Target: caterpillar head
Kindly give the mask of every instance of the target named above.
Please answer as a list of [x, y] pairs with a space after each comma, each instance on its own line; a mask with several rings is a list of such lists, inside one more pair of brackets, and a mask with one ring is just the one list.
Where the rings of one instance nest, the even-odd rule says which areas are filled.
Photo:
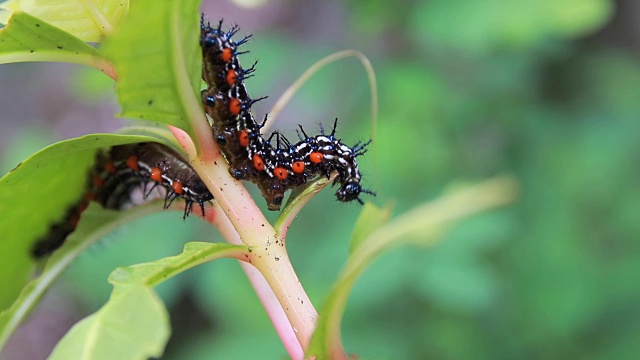
[[365, 193], [376, 197], [376, 193], [372, 191], [367, 189], [363, 189], [360, 184], [358, 179], [352, 178], [343, 183], [336, 193], [336, 196], [339, 201], [346, 202], [357, 200], [361, 204], [365, 204], [359, 197], [360, 193]]
[[363, 202], [359, 199], [359, 195], [362, 190], [361, 186], [357, 180], [351, 179], [344, 183], [341, 186], [336, 193], [337, 199], [340, 201], [347, 202], [355, 200], [359, 200], [357, 201], [361, 203]]

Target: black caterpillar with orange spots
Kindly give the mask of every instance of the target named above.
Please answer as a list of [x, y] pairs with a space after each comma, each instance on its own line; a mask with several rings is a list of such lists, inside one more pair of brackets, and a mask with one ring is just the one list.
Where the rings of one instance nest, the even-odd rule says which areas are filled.
[[[205, 110], [212, 121], [212, 134], [230, 165], [229, 171], [235, 178], [257, 183], [270, 210], [280, 210], [285, 192], [303, 185], [308, 181], [337, 172], [336, 182], [341, 185], [336, 193], [337, 199], [346, 202], [356, 200], [363, 203], [359, 196], [363, 193], [375, 195], [372, 191], [364, 189], [360, 186], [361, 175], [355, 158], [363, 155], [368, 142], [349, 147], [335, 137], [337, 120], [328, 136], [321, 128], [321, 135], [308, 136], [301, 126], [299, 133], [300, 141], [291, 144], [281, 133], [275, 132], [267, 139], [262, 137], [260, 130], [264, 124], [257, 124], [250, 111], [252, 104], [261, 99], [251, 99], [243, 82], [255, 71], [255, 65], [243, 70], [238, 60], [238, 47], [248, 41], [250, 35], [238, 41], [231, 40], [239, 28], [233, 27], [227, 32], [222, 31], [222, 20], [215, 28], [201, 21], [201, 42], [203, 54], [203, 76], [208, 88], [202, 91], [202, 98]], [[92, 200], [109, 209], [123, 209], [133, 203], [132, 196], [138, 190], [142, 190], [142, 198], [149, 198], [159, 188], [165, 200], [164, 207], [168, 208], [177, 197], [185, 200], [184, 219], [192, 212], [194, 204], [198, 204], [201, 214], [205, 215], [205, 203], [213, 200], [213, 196], [182, 154], [165, 145], [150, 142], [135, 144], [114, 146], [97, 154], [96, 161], [88, 180], [87, 190], [82, 200], [69, 209], [63, 221], [53, 225], [47, 235], [33, 246], [32, 255], [37, 258], [50, 254], [62, 245], [69, 234], [74, 231], [81, 214]]]
[[[310, 180], [329, 175], [335, 170], [338, 175], [335, 182], [341, 184], [336, 193], [337, 200], [346, 202], [356, 200], [361, 203], [360, 193], [375, 195], [372, 191], [364, 189], [360, 186], [361, 175], [355, 158], [367, 152], [365, 148], [370, 142], [356, 144], [352, 147], [346, 145], [335, 137], [337, 119], [329, 136], [322, 131], [320, 135], [308, 136], [300, 126], [300, 141], [291, 144], [281, 133], [272, 133], [269, 139], [263, 138], [260, 132], [262, 126], [255, 121], [250, 111], [253, 104], [261, 99], [251, 99], [243, 82], [255, 71], [255, 63], [248, 69], [243, 69], [238, 60], [238, 48], [250, 39], [249, 35], [235, 42], [232, 38], [238, 31], [238, 27], [234, 26], [226, 32], [222, 30], [222, 21], [215, 27], [201, 19], [201, 43], [203, 53], [203, 77], [208, 87], [201, 92], [205, 110], [212, 120], [213, 135], [230, 165], [230, 172], [235, 178], [255, 182], [261, 190], [270, 210], [279, 210], [285, 192], [298, 187]], [[271, 142], [275, 138], [275, 147]]]
[[169, 147], [158, 143], [151, 142], [116, 146], [110, 148], [108, 152], [100, 153], [93, 171], [92, 192], [96, 200], [106, 208], [113, 209], [122, 209], [131, 203], [131, 194], [137, 189], [141, 188], [143, 197], [148, 199], [154, 190], [161, 188], [165, 200], [164, 207], [168, 208], [177, 197], [183, 198], [185, 202], [183, 218], [187, 217], [191, 212], [194, 204], [198, 204], [202, 215], [205, 215], [204, 203], [213, 199], [212, 195], [188, 162], [181, 154]]
[[33, 257], [40, 258], [52, 252], [61, 246], [68, 235], [75, 230], [81, 214], [87, 207], [90, 201], [98, 201], [104, 208], [120, 210], [127, 208], [135, 202], [132, 198], [137, 190], [141, 190], [141, 198], [146, 199], [164, 196], [164, 207], [168, 208], [177, 197], [185, 200], [183, 219], [193, 211], [193, 207], [196, 203], [204, 218], [205, 212], [205, 203], [213, 199], [212, 195], [185, 158], [178, 152], [167, 146], [157, 143], [150, 142], [116, 146], [98, 153], [87, 184], [87, 190], [81, 201], [69, 209], [63, 221], [52, 226], [46, 237], [36, 243], [32, 249]]

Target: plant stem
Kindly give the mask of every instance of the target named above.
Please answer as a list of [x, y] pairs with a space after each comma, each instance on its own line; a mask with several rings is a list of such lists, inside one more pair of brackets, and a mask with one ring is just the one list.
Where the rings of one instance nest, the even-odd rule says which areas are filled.
[[[304, 356], [304, 352], [299, 342], [293, 329], [289, 323], [287, 316], [270, 286], [257, 268], [246, 262], [241, 261], [240, 264], [263, 306], [275, 329], [282, 341], [285, 348], [292, 359], [302, 359]], [[209, 211], [205, 220], [216, 226], [227, 242], [234, 244], [242, 244], [240, 236], [227, 217], [221, 215], [221, 209], [216, 202], [213, 208]]]
[[[274, 296], [270, 297], [264, 284], [253, 270], [247, 273], [255, 289], [285, 346], [293, 358], [300, 358], [307, 348], [316, 325], [318, 315], [302, 286], [294, 270], [284, 246], [284, 239], [277, 236], [276, 231], [267, 220], [241, 183], [231, 177], [226, 161], [221, 156], [210, 156], [202, 157], [195, 153], [195, 147], [184, 137], [177, 137], [192, 160], [192, 165], [214, 196], [220, 210], [225, 216], [229, 223], [222, 228], [233, 227], [238, 235], [232, 235], [228, 228], [222, 232], [230, 243], [239, 241], [253, 248], [252, 256], [248, 260], [264, 277]], [[285, 331], [282, 317], [277, 313], [282, 310], [288, 320], [290, 330]], [[293, 332], [301, 350], [297, 349], [291, 345], [291, 336]], [[273, 297], [279, 302], [280, 310], [274, 311]]]
[[247, 276], [273, 325], [290, 357], [293, 359], [304, 359], [304, 351], [292, 327], [289, 323], [287, 316], [270, 286], [260, 272], [253, 266], [245, 262], [239, 263]]
[[254, 258], [253, 264], [260, 271], [271, 288], [285, 313], [299, 343], [304, 350], [308, 349], [310, 341], [317, 324], [318, 315], [302, 286], [294, 270], [284, 246], [280, 240], [277, 244], [263, 248], [265, 251], [256, 252]]

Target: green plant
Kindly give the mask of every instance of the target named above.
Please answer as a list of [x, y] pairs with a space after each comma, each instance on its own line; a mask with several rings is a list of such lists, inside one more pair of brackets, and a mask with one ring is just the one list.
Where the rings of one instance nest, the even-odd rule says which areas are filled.
[[[159, 203], [151, 203], [121, 212], [108, 211], [97, 206], [90, 206], [77, 229], [60, 249], [42, 264], [36, 264], [29, 256], [30, 245], [77, 199], [96, 149], [120, 144], [154, 141], [182, 149], [215, 197], [215, 218], [208, 219], [220, 232], [228, 243], [188, 242], [181, 254], [152, 262], [115, 269], [108, 280], [114, 287], [110, 300], [97, 312], [78, 323], [56, 347], [50, 358], [146, 358], [161, 356], [170, 333], [167, 311], [152, 288], [177, 274], [203, 263], [222, 258], [234, 258], [244, 262], [245, 269], [256, 268], [259, 273], [247, 271], [291, 357], [345, 358], [339, 327], [349, 291], [358, 277], [374, 259], [395, 246], [406, 244], [431, 245], [455, 220], [510, 202], [515, 194], [514, 180], [504, 177], [456, 190], [435, 201], [416, 208], [391, 220], [391, 211], [366, 204], [352, 234], [349, 259], [318, 315], [296, 275], [285, 247], [289, 225], [307, 202], [329, 182], [322, 178], [293, 195], [273, 225], [268, 222], [240, 183], [231, 178], [215, 146], [199, 99], [201, 62], [198, 44], [198, 1], [169, 2], [137, 1], [130, 6], [125, 2], [104, 0], [90, 10], [82, 8], [79, 1], [60, 1], [83, 9], [71, 19], [49, 6], [21, 7], [19, 2], [4, 3], [4, 7], [14, 9], [0, 33], [0, 63], [28, 61], [54, 61], [86, 65], [101, 71], [114, 80], [122, 110], [121, 116], [141, 120], [140, 124], [115, 134], [93, 134], [57, 143], [36, 153], [0, 180], [1, 231], [6, 235], [0, 243], [0, 283], [6, 290], [1, 297], [0, 346], [4, 343], [56, 278], [82, 251], [109, 231], [133, 219], [161, 209]], [[43, 198], [49, 199], [35, 214], [29, 206], [17, 207], [18, 202], [28, 204]], [[38, 266], [43, 266], [37, 278], [27, 280]], [[154, 29], [153, 37], [138, 30], [142, 27]], [[96, 48], [87, 42], [100, 43]], [[272, 292], [265, 290], [264, 280]]]

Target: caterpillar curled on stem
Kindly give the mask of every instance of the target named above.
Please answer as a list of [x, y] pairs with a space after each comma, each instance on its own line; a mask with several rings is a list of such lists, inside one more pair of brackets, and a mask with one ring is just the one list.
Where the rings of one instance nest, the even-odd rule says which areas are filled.
[[230, 172], [235, 178], [256, 183], [260, 189], [270, 210], [279, 210], [286, 191], [302, 186], [308, 181], [323, 176], [328, 176], [333, 170], [339, 174], [335, 181], [341, 185], [336, 193], [337, 200], [346, 202], [355, 200], [363, 204], [360, 194], [376, 195], [372, 191], [362, 188], [360, 182], [362, 177], [355, 158], [366, 153], [366, 147], [370, 141], [350, 147], [336, 137], [337, 118], [330, 134], [326, 135], [322, 129], [320, 135], [308, 136], [300, 126], [301, 135], [298, 142], [292, 144], [282, 133], [272, 133], [268, 139], [264, 138], [260, 131], [264, 123], [258, 125], [251, 112], [251, 106], [263, 98], [253, 99], [249, 96], [244, 81], [255, 72], [256, 62], [249, 69], [243, 69], [237, 56], [247, 52], [239, 52], [238, 48], [249, 41], [251, 34], [235, 42], [232, 37], [240, 31], [236, 25], [225, 32], [222, 28], [222, 19], [215, 27], [201, 19], [201, 45], [203, 53], [203, 78], [208, 88], [202, 91], [202, 98], [205, 110], [211, 119], [213, 135], [230, 165]]

